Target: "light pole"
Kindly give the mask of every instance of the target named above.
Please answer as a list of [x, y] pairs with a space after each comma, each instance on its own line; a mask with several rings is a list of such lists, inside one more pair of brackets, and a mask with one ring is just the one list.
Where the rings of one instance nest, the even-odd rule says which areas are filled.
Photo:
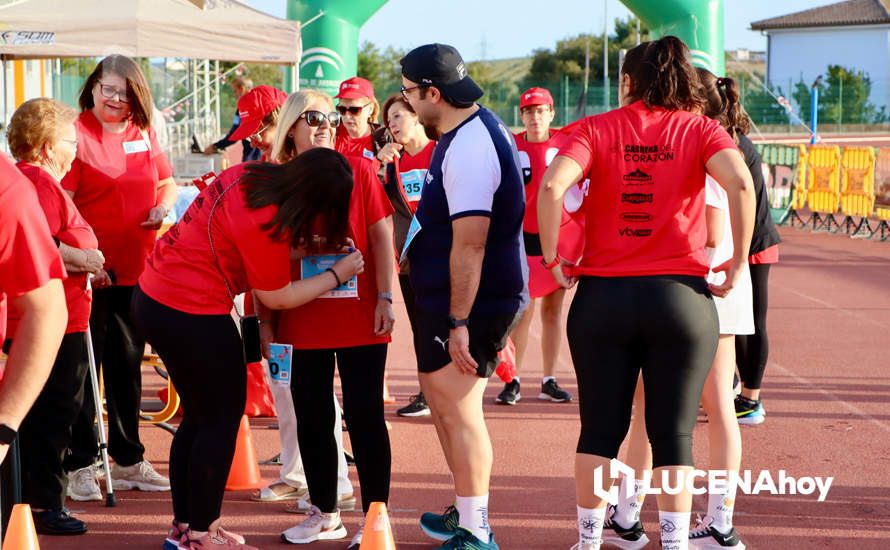
[[812, 86], [811, 99], [811, 129], [812, 133], [811, 135], [810, 144], [816, 144], [818, 135], [817, 131], [818, 119], [819, 88], [822, 82], [822, 75], [818, 75]]

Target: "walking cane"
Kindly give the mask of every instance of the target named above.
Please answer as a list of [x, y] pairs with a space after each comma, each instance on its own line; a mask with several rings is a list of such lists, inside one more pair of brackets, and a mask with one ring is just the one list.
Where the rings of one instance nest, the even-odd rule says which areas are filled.
[[[100, 452], [104, 468], [106, 484], [106, 507], [116, 507], [116, 500], [113, 490], [107, 447], [106, 435], [104, 427], [102, 400], [99, 391], [98, 374], [93, 348], [90, 328], [88, 323], [85, 337], [87, 346], [90, 378], [97, 417], [99, 445]], [[87, 279], [87, 290], [91, 290], [90, 276]]]

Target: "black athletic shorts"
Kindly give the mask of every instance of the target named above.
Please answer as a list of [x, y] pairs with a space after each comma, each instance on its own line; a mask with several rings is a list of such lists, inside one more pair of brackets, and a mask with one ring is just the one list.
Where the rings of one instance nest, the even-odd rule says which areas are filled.
[[[470, 316], [468, 327], [470, 342], [470, 353], [478, 365], [477, 376], [487, 378], [494, 373], [499, 363], [498, 352], [506, 346], [507, 337], [521, 317], [521, 313], [487, 316]], [[448, 341], [450, 330], [448, 316], [417, 309], [417, 350], [418, 370], [423, 373], [435, 372], [452, 362], [448, 349]]]

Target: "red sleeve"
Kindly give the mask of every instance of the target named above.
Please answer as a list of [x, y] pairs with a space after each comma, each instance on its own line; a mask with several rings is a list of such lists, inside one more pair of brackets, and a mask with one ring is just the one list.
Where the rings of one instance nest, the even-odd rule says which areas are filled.
[[270, 291], [281, 289], [291, 281], [290, 268], [290, 244], [286, 241], [275, 241], [271, 239], [270, 233], [260, 228], [273, 217], [276, 207], [269, 206], [256, 210], [246, 209], [239, 223], [233, 240], [243, 263], [249, 287], [257, 290]]
[[596, 156], [596, 137], [592, 117], [577, 127], [561, 148], [558, 154], [570, 158], [576, 162], [581, 166], [583, 174], [588, 174], [592, 168], [593, 161]]
[[705, 126], [703, 130], [703, 139], [702, 141], [703, 153], [702, 157], [705, 163], [715, 154], [724, 149], [738, 149], [737, 145], [732, 138], [716, 120], [710, 119], [706, 119]]
[[173, 172], [172, 168], [158, 141], [156, 132], [154, 128], [150, 127], [148, 132], [152, 154], [152, 159], [156, 166], [158, 173], [158, 181], [163, 180], [172, 176]]
[[364, 161], [358, 165], [362, 168], [355, 176], [355, 183], [361, 186], [366, 221], [368, 228], [382, 219], [393, 214], [394, 210], [383, 187], [372, 168], [373, 163]]
[[[47, 223], [31, 183], [22, 176], [16, 177], [4, 168], [2, 176], [5, 181], [0, 182], [0, 290], [11, 297], [15, 298], [42, 286], [52, 279], [66, 277], [62, 261], [57, 248], [51, 237]], [[18, 173], [10, 164], [9, 168]]]
[[57, 189], [53, 189], [46, 186], [40, 186], [37, 190], [37, 194], [40, 205], [43, 211], [52, 236], [57, 237], [60, 232], [67, 224], [67, 218], [65, 214], [66, 204], [63, 199], [57, 193], [64, 192]]
[[75, 157], [75, 158], [68, 173], [64, 176], [61, 182], [62, 187], [67, 191], [74, 193], [78, 190], [82, 177], [82, 163], [79, 157]]

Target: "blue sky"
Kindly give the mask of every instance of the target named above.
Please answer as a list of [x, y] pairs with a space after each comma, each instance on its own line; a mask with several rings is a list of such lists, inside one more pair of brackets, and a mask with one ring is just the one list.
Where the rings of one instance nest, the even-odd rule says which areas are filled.
[[[603, 0], [561, 0], [549, 2], [532, 2], [528, 0], [390, 0], [362, 27], [360, 41], [368, 40], [384, 48], [389, 45], [406, 49], [428, 42], [442, 42], [454, 45], [467, 60], [492, 59], [527, 56], [536, 48], [552, 48], [559, 39], [585, 32], [601, 33], [603, 28]], [[766, 50], [766, 40], [760, 33], [748, 30], [750, 22], [833, 3], [828, 0], [725, 0], [725, 43], [727, 49], [746, 48], [754, 50]], [[243, 0], [248, 4], [273, 15], [285, 17], [285, 0]], [[609, 20], [628, 16], [630, 12], [617, 0], [606, 0]], [[549, 6], [531, 10], [514, 8], [529, 5]], [[350, 0], [331, 0], [345, 3]]]

